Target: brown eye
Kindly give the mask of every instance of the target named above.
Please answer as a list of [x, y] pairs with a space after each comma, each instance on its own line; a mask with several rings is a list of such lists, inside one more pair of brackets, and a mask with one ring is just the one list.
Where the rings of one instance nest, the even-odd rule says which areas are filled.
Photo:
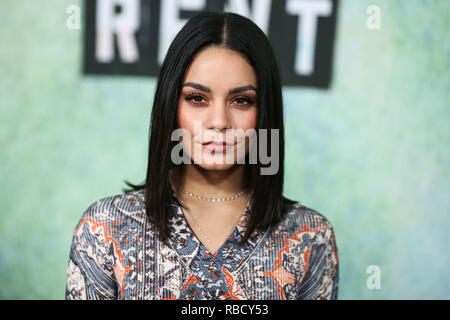
[[253, 104], [253, 100], [249, 98], [245, 97], [238, 97], [234, 100], [237, 105], [242, 106], [246, 106], [251, 105]]
[[204, 102], [204, 99], [206, 102], [206, 99], [200, 95], [195, 95], [195, 94], [193, 95], [188, 95], [190, 96], [186, 97], [186, 101], [190, 101], [194, 103], [195, 104], [200, 104]]

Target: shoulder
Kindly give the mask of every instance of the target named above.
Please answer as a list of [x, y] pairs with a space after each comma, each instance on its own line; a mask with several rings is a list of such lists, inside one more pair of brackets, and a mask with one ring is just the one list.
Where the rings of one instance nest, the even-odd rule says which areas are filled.
[[273, 235], [277, 234], [282, 235], [295, 236], [301, 234], [305, 234], [316, 235], [320, 238], [328, 237], [329, 238], [334, 236], [333, 226], [327, 217], [313, 208], [306, 206], [297, 201], [293, 201], [286, 198], [284, 200], [281, 222], [272, 227], [272, 233]]
[[89, 205], [82, 216], [85, 218], [93, 218], [99, 220], [109, 220], [117, 218], [126, 217], [138, 220], [142, 220], [145, 208], [144, 199], [144, 194], [143, 190], [139, 190], [127, 193], [109, 196], [99, 199]]
[[314, 209], [310, 207], [304, 205], [297, 201], [288, 200], [284, 202], [283, 213], [283, 219], [288, 221], [291, 223], [297, 223], [302, 225], [306, 224], [313, 228], [320, 227], [332, 227], [331, 222], [327, 219], [325, 215]]
[[145, 220], [145, 213], [144, 190], [140, 190], [127, 193], [108, 196], [97, 200], [89, 205], [82, 215], [75, 229], [74, 234], [76, 234], [86, 224], [90, 225], [92, 229], [99, 227], [104, 227], [110, 230], [113, 224], [116, 230], [119, 225], [142, 225]]

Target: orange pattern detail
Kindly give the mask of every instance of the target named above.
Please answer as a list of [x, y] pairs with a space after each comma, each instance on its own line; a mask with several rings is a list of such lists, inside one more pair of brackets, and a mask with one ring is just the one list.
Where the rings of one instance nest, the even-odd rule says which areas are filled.
[[[289, 241], [292, 240], [299, 242], [302, 240], [299, 236], [301, 233], [308, 232], [316, 232], [320, 230], [331, 229], [328, 227], [321, 227], [314, 229], [310, 229], [308, 225], [304, 224], [293, 236], [288, 236], [284, 237], [282, 243], [283, 247], [277, 252], [277, 258], [274, 262], [274, 267], [271, 271], [267, 272], [263, 272], [263, 276], [270, 276], [274, 280], [277, 285], [277, 293], [279, 293], [282, 299], [286, 299], [285, 298], [283, 287], [286, 284], [295, 284], [295, 279], [294, 275], [290, 273], [282, 267], [282, 253], [290, 254], [289, 245]], [[306, 265], [304, 273], [305, 276], [309, 263], [309, 255], [310, 249], [305, 250], [305, 259]]]
[[[103, 229], [103, 235], [105, 239], [105, 244], [111, 242], [113, 243], [114, 251], [118, 258], [119, 262], [114, 267], [114, 273], [117, 279], [121, 286], [121, 297], [123, 296], [125, 285], [125, 280], [126, 274], [134, 267], [130, 266], [126, 266], [123, 262], [124, 258], [120, 251], [117, 243], [108, 233], [106, 222], [100, 223], [91, 218], [84, 218], [80, 220], [79, 227], [74, 231], [75, 235], [84, 223], [88, 222], [92, 224], [91, 229], [94, 233], [98, 227]], [[111, 223], [115, 224], [120, 222], [120, 219]], [[110, 228], [109, 233], [112, 234], [112, 230]]]

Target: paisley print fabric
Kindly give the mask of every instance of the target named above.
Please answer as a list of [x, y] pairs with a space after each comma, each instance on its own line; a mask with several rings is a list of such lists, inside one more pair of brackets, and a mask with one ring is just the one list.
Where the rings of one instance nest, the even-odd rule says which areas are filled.
[[248, 204], [236, 227], [216, 254], [212, 255], [198, 239], [190, 227], [176, 196], [172, 194], [169, 219], [170, 237], [167, 243], [160, 241], [156, 228], [146, 218], [143, 189], [98, 200], [85, 211], [74, 231], [67, 272], [66, 299], [244, 299], [248, 300], [295, 299], [337, 299], [338, 289], [338, 254], [333, 229], [329, 221], [321, 214], [298, 203], [284, 206], [282, 221], [264, 232], [256, 230], [244, 245], [238, 245], [244, 235], [248, 216]]

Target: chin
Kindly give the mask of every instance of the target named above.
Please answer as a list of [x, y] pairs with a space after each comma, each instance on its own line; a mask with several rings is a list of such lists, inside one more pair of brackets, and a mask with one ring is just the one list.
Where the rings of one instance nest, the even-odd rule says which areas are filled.
[[237, 164], [221, 164], [213, 163], [211, 164], [204, 163], [200, 164], [197, 164], [195, 165], [205, 170], [212, 171], [224, 171], [228, 170], [236, 165]]
[[195, 157], [191, 158], [191, 162], [197, 166], [205, 170], [218, 171], [225, 171], [230, 169], [234, 167], [239, 164], [237, 158], [232, 156], [234, 155], [232, 154], [227, 157], [225, 154], [218, 153], [214, 155], [209, 154], [209, 155], [205, 154], [200, 158]]

